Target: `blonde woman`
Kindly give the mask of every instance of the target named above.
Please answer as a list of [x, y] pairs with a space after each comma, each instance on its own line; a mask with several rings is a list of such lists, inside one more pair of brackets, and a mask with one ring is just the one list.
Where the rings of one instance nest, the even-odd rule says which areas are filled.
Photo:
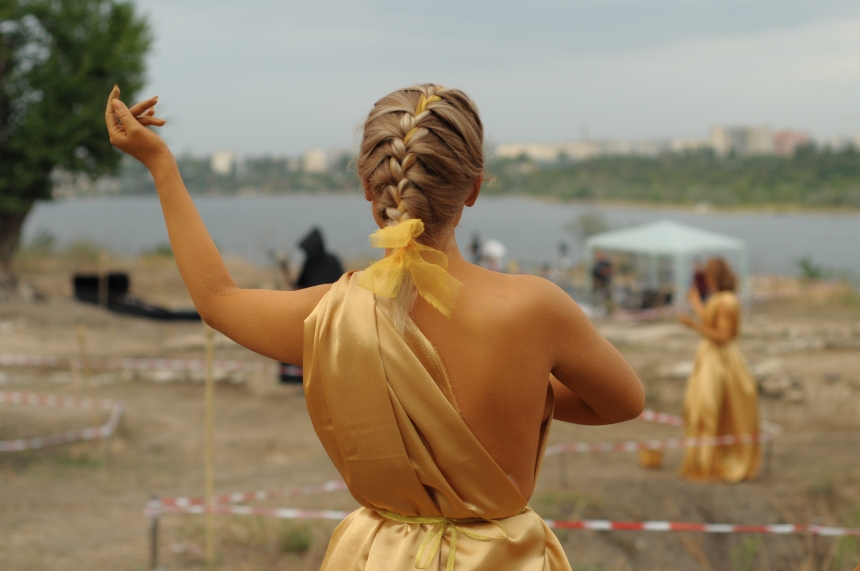
[[[704, 305], [696, 287], [690, 290], [688, 297], [698, 319], [685, 315], [680, 316], [681, 322], [700, 333], [703, 337], [697, 352], [693, 372], [689, 380], [684, 405], [685, 430], [688, 437], [702, 438], [729, 435], [756, 435], [759, 431], [757, 388], [742, 353], [735, 341], [740, 332], [740, 303], [735, 293], [737, 279], [723, 258], [712, 258], [706, 264], [704, 274], [709, 296]], [[736, 482], [754, 477], [760, 463], [760, 449], [757, 442], [687, 448], [681, 475], [691, 479]]]
[[552, 419], [585, 424], [610, 424], [637, 417], [645, 404], [641, 383], [627, 362], [592, 326], [571, 298], [544, 278], [490, 272], [464, 260], [453, 237], [464, 207], [475, 205], [484, 175], [483, 126], [473, 103], [462, 91], [426, 84], [396, 91], [376, 102], [366, 120], [356, 166], [377, 227], [370, 242], [386, 251], [383, 259], [362, 272], [346, 273], [337, 283], [289, 292], [239, 289], [231, 279], [184, 186], [174, 159], [164, 142], [145, 126], [165, 124], [152, 116], [155, 98], [127, 108], [115, 87], [108, 100], [106, 119], [113, 145], [143, 162], [154, 176], [176, 261], [196, 307], [207, 323], [255, 352], [303, 367], [308, 410], [318, 436], [360, 507], [336, 528], [321, 568], [332, 571], [434, 569], [513, 571], [571, 569], [559, 543], [527, 503], [533, 491]]

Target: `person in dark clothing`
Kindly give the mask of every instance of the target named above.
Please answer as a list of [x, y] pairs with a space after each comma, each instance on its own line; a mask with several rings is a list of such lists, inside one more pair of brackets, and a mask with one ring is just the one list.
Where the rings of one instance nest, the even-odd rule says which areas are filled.
[[299, 244], [300, 248], [307, 254], [300, 274], [296, 284], [296, 289], [302, 289], [319, 285], [334, 283], [343, 275], [344, 271], [340, 261], [336, 256], [326, 251], [322, 234], [318, 228], [313, 228], [310, 233], [305, 236]]
[[[340, 261], [336, 256], [326, 251], [323, 237], [321, 231], [315, 227], [300, 241], [299, 246], [306, 254], [300, 275], [294, 284], [294, 289], [303, 289], [320, 285], [334, 283], [343, 275], [344, 271]], [[281, 363], [280, 370], [280, 382], [285, 384], [290, 383], [302, 383], [303, 373], [301, 368], [287, 363]], [[285, 273], [286, 283], [290, 283], [289, 276]]]
[[612, 263], [602, 250], [595, 250], [595, 257], [592, 269], [593, 303], [597, 306], [603, 305], [607, 312], [611, 314], [614, 308], [611, 292], [611, 282], [614, 270]]
[[693, 284], [696, 289], [697, 290], [702, 301], [706, 301], [710, 293], [707, 285], [704, 267], [700, 260], [696, 259], [694, 263], [694, 271]]

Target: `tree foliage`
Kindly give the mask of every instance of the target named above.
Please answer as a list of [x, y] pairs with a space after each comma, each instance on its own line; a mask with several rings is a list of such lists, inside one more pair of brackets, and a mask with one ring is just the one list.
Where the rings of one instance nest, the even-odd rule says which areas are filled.
[[494, 161], [488, 168], [497, 178], [497, 184], [486, 190], [491, 193], [516, 193], [551, 196], [564, 199], [605, 200], [675, 204], [706, 202], [718, 205], [760, 205], [781, 204], [820, 207], [825, 206], [843, 206], [860, 207], [860, 153], [851, 146], [841, 150], [821, 149], [809, 146], [800, 149], [792, 156], [718, 157], [709, 152], [670, 154], [658, 157], [638, 157], [626, 156], [602, 157], [580, 162], [562, 162], [545, 165], [534, 163], [524, 158]]
[[51, 199], [52, 176], [58, 169], [97, 176], [116, 169], [120, 156], [111, 146], [105, 131], [103, 116], [107, 95], [114, 84], [121, 84], [125, 98], [131, 98], [143, 86], [144, 58], [152, 42], [147, 20], [136, 13], [132, 3], [119, 0], [4, 0], [0, 7], [0, 227], [0, 265], [0, 273], [7, 266], [17, 244], [19, 227], [35, 201]]
[[50, 199], [51, 173], [57, 168], [96, 175], [112, 170], [118, 164], [119, 156], [112, 148], [105, 134], [103, 115], [106, 95], [115, 83], [121, 84], [127, 97], [134, 95], [143, 85], [144, 60], [151, 38], [146, 21], [136, 14], [130, 3], [107, 0], [12, 0], [0, 14], [0, 160], [0, 211], [27, 212], [35, 200]]

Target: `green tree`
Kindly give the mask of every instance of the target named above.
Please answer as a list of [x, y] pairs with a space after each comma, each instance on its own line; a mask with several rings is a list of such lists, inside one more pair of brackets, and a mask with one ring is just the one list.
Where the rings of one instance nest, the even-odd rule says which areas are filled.
[[0, 5], [0, 288], [15, 283], [11, 265], [19, 243], [22, 225], [36, 201], [50, 200], [54, 175], [60, 171], [82, 173], [95, 177], [114, 171], [121, 155], [112, 148], [105, 131], [103, 116], [107, 95], [114, 84], [122, 85], [124, 96], [130, 100], [142, 88], [144, 77], [144, 58], [151, 44], [151, 33], [146, 19], [138, 14], [131, 3], [118, 0], [1, 0]]

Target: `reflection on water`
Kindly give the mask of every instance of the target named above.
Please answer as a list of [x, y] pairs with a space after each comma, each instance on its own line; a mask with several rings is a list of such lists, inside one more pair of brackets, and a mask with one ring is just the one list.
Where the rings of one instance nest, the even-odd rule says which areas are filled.
[[[458, 240], [466, 253], [473, 235], [500, 240], [507, 247], [508, 257], [530, 263], [552, 262], [556, 257], [559, 243], [566, 242], [573, 262], [578, 261], [580, 245], [565, 226], [582, 214], [594, 213], [603, 217], [612, 229], [662, 219], [670, 219], [740, 238], [746, 241], [750, 250], [750, 267], [753, 272], [797, 274], [796, 259], [807, 256], [828, 270], [859, 273], [860, 266], [860, 215], [827, 213], [697, 213], [689, 210], [555, 203], [526, 198], [481, 198], [474, 208], [467, 209], [458, 232]], [[373, 257], [377, 255], [368, 245], [367, 236], [374, 228], [368, 204], [361, 195], [288, 195], [272, 197], [195, 197], [195, 201], [215, 241], [224, 253], [242, 256], [257, 262], [266, 262], [269, 250], [288, 250], [313, 225], [321, 226], [332, 249], [346, 258]], [[24, 230], [25, 242], [41, 229], [48, 229], [63, 243], [83, 238], [125, 255], [134, 254], [168, 241], [157, 198], [151, 197], [102, 199], [82, 199], [39, 204], [30, 216]]]

